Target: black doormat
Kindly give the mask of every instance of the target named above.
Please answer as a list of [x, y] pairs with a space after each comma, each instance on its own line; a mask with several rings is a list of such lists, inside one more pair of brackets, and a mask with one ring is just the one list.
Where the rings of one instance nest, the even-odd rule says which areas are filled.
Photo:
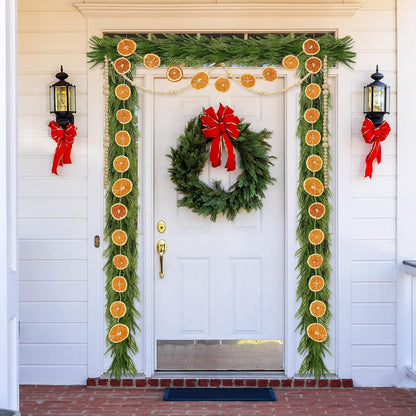
[[166, 401], [276, 401], [276, 397], [272, 388], [234, 388], [231, 387], [227, 388], [166, 388], [163, 399]]

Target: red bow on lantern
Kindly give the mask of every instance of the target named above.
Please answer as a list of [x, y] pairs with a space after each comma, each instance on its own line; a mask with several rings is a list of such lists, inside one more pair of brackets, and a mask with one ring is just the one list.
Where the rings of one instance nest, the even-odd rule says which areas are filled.
[[389, 124], [384, 120], [379, 127], [375, 127], [373, 123], [370, 119], [366, 118], [363, 123], [361, 131], [364, 139], [367, 144], [372, 144], [372, 148], [366, 158], [366, 164], [365, 177], [369, 177], [372, 178], [373, 166], [373, 162], [376, 158], [378, 163], [382, 162], [381, 161], [381, 142], [385, 140], [390, 132], [390, 128]]
[[201, 130], [206, 138], [212, 138], [210, 153], [210, 160], [213, 167], [217, 167], [221, 165], [221, 143], [224, 143], [228, 155], [227, 162], [225, 166], [228, 172], [235, 170], [235, 156], [230, 137], [236, 140], [240, 133], [237, 127], [240, 122], [240, 119], [234, 115], [234, 110], [227, 106], [225, 108], [221, 103], [216, 114], [215, 111], [212, 107], [206, 109], [201, 117], [201, 121], [205, 129]]
[[72, 123], [69, 123], [65, 129], [61, 128], [55, 121], [51, 121], [48, 126], [50, 127], [51, 131], [51, 136], [57, 144], [53, 161], [52, 172], [57, 175], [57, 167], [66, 164], [71, 164], [71, 155], [72, 145], [74, 141], [74, 137], [77, 135], [76, 128]]

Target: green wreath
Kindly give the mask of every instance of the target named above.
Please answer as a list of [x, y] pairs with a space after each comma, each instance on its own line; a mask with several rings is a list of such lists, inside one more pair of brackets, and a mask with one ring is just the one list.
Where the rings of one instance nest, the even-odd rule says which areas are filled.
[[171, 148], [171, 152], [168, 156], [172, 162], [169, 171], [171, 180], [176, 186], [176, 190], [183, 195], [178, 201], [178, 206], [187, 207], [199, 215], [209, 216], [211, 221], [215, 222], [219, 214], [224, 214], [227, 220], [233, 221], [241, 208], [248, 212], [259, 209], [263, 206], [264, 191], [276, 180], [270, 176], [270, 167], [274, 164], [270, 161], [276, 157], [268, 156], [272, 146], [266, 141], [273, 133], [265, 129], [258, 133], [251, 131], [248, 123], [241, 123], [237, 126], [241, 133], [237, 139], [230, 138], [232, 145], [240, 154], [240, 167], [242, 171], [233, 185], [227, 191], [223, 188], [220, 181], [214, 181], [211, 186], [200, 180], [199, 177], [208, 159], [207, 146], [208, 142], [202, 132], [201, 114], [190, 120], [184, 132], [179, 138], [179, 145], [175, 148]]

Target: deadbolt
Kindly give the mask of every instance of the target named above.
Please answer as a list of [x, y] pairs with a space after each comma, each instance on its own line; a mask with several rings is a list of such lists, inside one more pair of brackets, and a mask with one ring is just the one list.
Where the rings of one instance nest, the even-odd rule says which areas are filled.
[[158, 221], [157, 226], [157, 230], [158, 228], [159, 233], [164, 233], [166, 229], [166, 224], [163, 220], [159, 220], [161, 221]]

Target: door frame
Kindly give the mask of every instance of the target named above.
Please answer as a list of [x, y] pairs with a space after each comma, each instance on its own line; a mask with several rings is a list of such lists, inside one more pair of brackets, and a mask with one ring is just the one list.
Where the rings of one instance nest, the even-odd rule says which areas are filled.
[[[150, 4], [138, 3], [121, 5], [117, 3], [96, 4], [82, 3], [75, 5], [87, 19], [87, 36], [101, 36], [105, 33], [133, 33], [137, 31], [154, 33], [237, 32], [259, 33], [295, 31], [310, 32], [335, 31], [341, 38], [351, 32], [351, 18], [360, 7], [360, 2], [342, 3], [334, 0], [311, 4], [298, 1], [255, 4], [242, 1], [241, 3], [199, 4], [182, 3], [166, 4]], [[350, 164], [351, 100], [350, 86], [351, 70], [343, 66], [330, 69], [330, 76], [335, 77], [337, 92], [333, 97], [334, 109], [334, 124], [331, 128], [332, 137], [337, 138], [332, 145], [333, 163], [332, 191], [333, 197], [333, 255], [332, 294], [334, 338], [331, 349], [334, 360], [333, 370], [340, 378], [351, 378], [351, 289], [350, 222], [351, 168]], [[103, 153], [102, 141], [104, 126], [102, 90], [102, 74], [100, 68], [96, 67], [88, 72], [88, 193], [89, 197], [88, 226], [89, 245], [88, 252], [88, 377], [100, 377], [106, 367], [104, 355], [105, 347], [103, 248], [94, 248], [92, 242], [95, 234], [101, 235], [104, 226]], [[297, 260], [295, 254], [297, 248], [296, 235], [298, 145], [296, 140], [297, 112], [293, 115], [286, 110], [285, 155], [285, 345], [284, 369], [287, 377], [294, 377], [303, 358], [297, 352], [300, 336], [296, 329], [297, 323], [295, 316], [298, 306], [296, 302]], [[146, 284], [142, 295], [143, 311], [141, 353], [142, 368], [137, 369], [147, 377], [154, 375], [155, 367], [154, 324], [154, 293], [150, 284]], [[153, 175], [149, 174], [152, 161], [146, 158], [144, 168], [144, 192], [151, 189], [152, 198], [144, 198], [141, 204], [146, 216], [142, 224], [144, 236], [142, 262], [144, 276], [153, 276], [153, 230], [148, 228], [153, 226]], [[297, 109], [296, 94], [286, 94], [286, 109]], [[144, 113], [145, 128], [151, 129], [147, 119]], [[293, 75], [288, 75], [287, 82], [291, 86]]]

